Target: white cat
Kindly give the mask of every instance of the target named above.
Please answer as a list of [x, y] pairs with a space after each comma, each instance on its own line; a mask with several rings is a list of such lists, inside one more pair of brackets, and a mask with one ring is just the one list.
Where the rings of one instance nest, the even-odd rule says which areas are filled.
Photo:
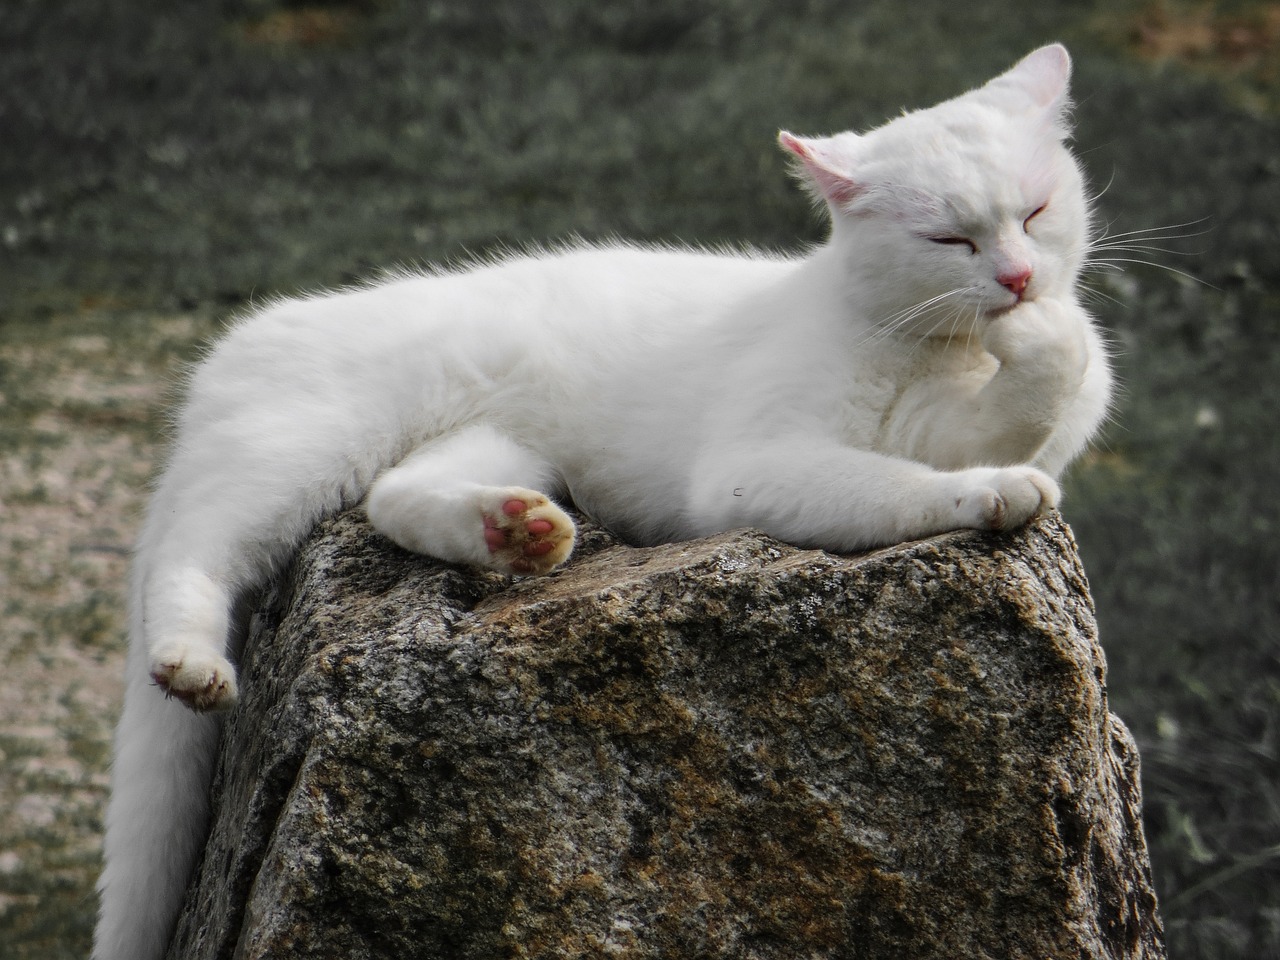
[[1109, 360], [1075, 289], [1088, 247], [1088, 215], [1079, 168], [1065, 147], [1070, 59], [1057, 45], [1045, 47], [975, 91], [868, 132], [815, 140], [780, 134], [803, 179], [831, 211], [831, 239], [798, 257], [609, 246], [542, 252], [465, 270], [398, 277], [366, 288], [274, 303], [236, 325], [197, 369], [140, 538], [133, 582], [128, 687], [117, 739], [94, 957], [98, 960], [152, 960], [163, 953], [206, 829], [208, 784], [219, 722], [207, 712], [232, 706], [237, 695], [230, 640], [235, 601], [287, 559], [318, 518], [364, 498], [372, 525], [398, 544], [434, 557], [515, 574], [546, 574], [570, 557], [575, 527], [550, 497], [567, 499], [632, 542], [648, 544], [750, 526], [797, 544], [846, 552], [965, 527], [1006, 531], [1055, 506], [1060, 496], [1054, 478], [1085, 445], [1106, 413], [1111, 383]]

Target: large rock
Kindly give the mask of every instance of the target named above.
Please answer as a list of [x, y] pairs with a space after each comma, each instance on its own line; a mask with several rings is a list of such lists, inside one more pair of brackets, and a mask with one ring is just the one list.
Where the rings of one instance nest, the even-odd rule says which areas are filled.
[[227, 721], [214, 791], [214, 828], [169, 956], [174, 958], [562, 958], [1153, 958], [1165, 955], [1141, 827], [1137, 753], [1125, 727], [1109, 712], [1088, 590], [1068, 528], [1053, 517], [1007, 538], [962, 532], [853, 558], [796, 549], [750, 531], [652, 549], [629, 549], [590, 529], [570, 567], [552, 578], [512, 583], [401, 553], [349, 513], [325, 524], [262, 601], [243, 655], [243, 701]]

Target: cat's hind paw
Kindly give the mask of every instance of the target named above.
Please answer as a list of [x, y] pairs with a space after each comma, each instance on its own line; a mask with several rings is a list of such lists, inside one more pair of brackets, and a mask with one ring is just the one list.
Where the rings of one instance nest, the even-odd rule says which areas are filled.
[[509, 488], [500, 491], [482, 511], [484, 528], [483, 533], [492, 568], [506, 574], [522, 576], [548, 573], [565, 562], [573, 549], [576, 532], [572, 519], [542, 494], [527, 489]]
[[157, 651], [151, 662], [150, 673], [153, 682], [162, 689], [166, 697], [176, 699], [196, 712], [220, 711], [230, 709], [239, 698], [234, 667], [224, 658], [216, 654], [189, 646], [173, 644]]
[[1062, 497], [1057, 483], [1041, 471], [1027, 466], [1001, 469], [982, 470], [983, 478], [956, 501], [962, 524], [972, 528], [1003, 531], [1012, 530], [1056, 507]]

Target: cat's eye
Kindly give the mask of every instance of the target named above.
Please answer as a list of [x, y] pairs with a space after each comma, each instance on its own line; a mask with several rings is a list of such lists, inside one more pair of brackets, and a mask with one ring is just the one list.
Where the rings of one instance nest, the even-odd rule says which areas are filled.
[[1044, 212], [1047, 207], [1047, 203], [1041, 205], [1032, 212], [1024, 219], [1023, 224], [1024, 232], [1030, 231], [1029, 230], [1031, 222], [1042, 213]]
[[976, 254], [978, 251], [976, 244], [968, 238], [958, 237], [939, 236], [926, 238], [935, 244], [946, 245], [968, 246], [971, 254]]

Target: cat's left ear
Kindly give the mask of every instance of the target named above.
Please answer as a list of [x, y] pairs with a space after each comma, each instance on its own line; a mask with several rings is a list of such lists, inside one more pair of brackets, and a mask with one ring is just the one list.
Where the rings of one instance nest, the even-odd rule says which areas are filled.
[[864, 190], [851, 173], [848, 160], [835, 145], [833, 138], [805, 138], [794, 135], [787, 131], [780, 131], [778, 137], [779, 144], [799, 160], [799, 171], [818, 197], [826, 201], [834, 208], [842, 208], [853, 202]]
[[987, 83], [982, 90], [1012, 108], [1039, 112], [1053, 125], [1065, 133], [1067, 125], [1066, 115], [1070, 107], [1069, 84], [1071, 72], [1071, 58], [1062, 44], [1052, 44], [1033, 51], [1006, 72]]

